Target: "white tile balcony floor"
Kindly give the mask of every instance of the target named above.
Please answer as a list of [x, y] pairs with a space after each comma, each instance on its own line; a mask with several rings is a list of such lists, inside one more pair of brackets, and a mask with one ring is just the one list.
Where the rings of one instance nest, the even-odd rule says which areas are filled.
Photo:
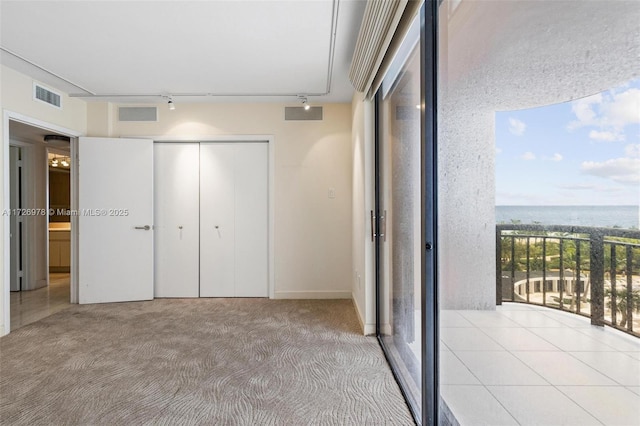
[[547, 308], [515, 303], [505, 303], [494, 311], [441, 311], [441, 356], [440, 375], [442, 396], [461, 425], [640, 425], [640, 339], [611, 328], [592, 326], [588, 318]]

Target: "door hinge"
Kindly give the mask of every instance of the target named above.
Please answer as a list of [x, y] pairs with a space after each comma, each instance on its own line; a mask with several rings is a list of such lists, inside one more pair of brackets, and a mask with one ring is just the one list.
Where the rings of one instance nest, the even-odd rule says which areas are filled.
[[[383, 241], [386, 241], [386, 209], [383, 213], [379, 218], [380, 222], [378, 223], [376, 222], [377, 216], [375, 215], [373, 210], [370, 211], [371, 225], [371, 240], [374, 241], [377, 236], [383, 238]], [[377, 225], [378, 225], [380, 229], [378, 233], [374, 232], [376, 231]]]

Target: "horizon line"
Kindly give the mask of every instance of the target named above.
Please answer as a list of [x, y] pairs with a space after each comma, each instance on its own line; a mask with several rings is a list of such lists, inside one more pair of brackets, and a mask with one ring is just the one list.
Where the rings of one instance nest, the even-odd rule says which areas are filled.
[[551, 204], [547, 205], [535, 204], [495, 204], [495, 207], [636, 207], [640, 208], [640, 204], [608, 204], [604, 205], [582, 204], [573, 204], [569, 205]]

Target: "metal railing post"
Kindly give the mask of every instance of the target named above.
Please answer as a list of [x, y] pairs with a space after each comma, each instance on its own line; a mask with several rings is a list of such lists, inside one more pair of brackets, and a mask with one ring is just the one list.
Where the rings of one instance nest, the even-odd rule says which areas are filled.
[[632, 286], [633, 274], [633, 250], [631, 246], [626, 246], [626, 266], [627, 288], [627, 330], [631, 333], [633, 330], [633, 290]]
[[604, 326], [604, 242], [604, 237], [602, 233], [594, 230], [590, 235], [590, 270], [591, 286], [590, 290], [591, 306], [591, 325]]
[[497, 227], [496, 234], [496, 305], [502, 305], [502, 249], [502, 234], [501, 230]]
[[558, 285], [559, 295], [559, 309], [563, 310], [564, 306], [563, 304], [564, 292], [564, 239], [561, 238], [559, 241], [559, 281]]
[[610, 254], [610, 289], [611, 311], [611, 321], [613, 326], [617, 326], [617, 291], [616, 286], [617, 282], [616, 267], [616, 245], [613, 243], [611, 243]]
[[526, 295], [526, 300], [528, 304], [530, 301], [530, 294], [529, 296], [530, 290], [530, 239], [528, 236], [526, 239], [526, 283], [525, 287]]
[[546, 271], [547, 267], [546, 262], [546, 244], [547, 238], [543, 237], [542, 259], [542, 287], [543, 299], [542, 304], [546, 306]]
[[577, 277], [576, 286], [577, 284], [576, 291], [576, 313], [580, 314], [581, 306], [582, 289], [581, 286], [581, 247], [582, 241], [576, 241], [576, 273]]
[[510, 280], [511, 300], [512, 302], [515, 301], [515, 246], [515, 236], [511, 236], [511, 276]]

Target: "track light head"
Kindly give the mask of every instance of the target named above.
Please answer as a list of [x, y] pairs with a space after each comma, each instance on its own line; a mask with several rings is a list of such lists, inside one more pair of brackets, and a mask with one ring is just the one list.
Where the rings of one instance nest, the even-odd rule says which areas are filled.
[[176, 109], [175, 105], [171, 97], [169, 97], [168, 104], [168, 109], [172, 111]]
[[308, 111], [310, 108], [307, 97], [303, 95], [299, 95], [298, 98], [301, 102], [305, 111]]

